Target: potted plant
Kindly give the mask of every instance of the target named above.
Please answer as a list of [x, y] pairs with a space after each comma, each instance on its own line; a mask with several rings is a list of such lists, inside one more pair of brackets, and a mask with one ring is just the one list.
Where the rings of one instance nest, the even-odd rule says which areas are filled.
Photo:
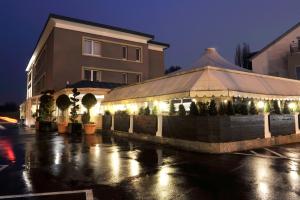
[[59, 119], [57, 124], [58, 126], [58, 132], [61, 133], [66, 133], [67, 131], [68, 124], [66, 120], [65, 113], [65, 112], [69, 107], [71, 104], [69, 97], [65, 94], [61, 94], [56, 100], [56, 105], [59, 109], [61, 112], [60, 121]]
[[54, 91], [52, 90], [46, 90], [48, 91], [44, 91], [39, 99], [40, 102], [38, 111], [36, 112], [38, 113], [37, 118], [36, 118], [39, 124], [38, 126], [38, 130], [42, 132], [44, 132], [55, 131], [54, 120], [55, 120], [52, 115], [52, 114], [54, 110], [54, 100], [53, 95]]
[[80, 93], [77, 89], [78, 88], [73, 88], [72, 92], [73, 92], [71, 99], [70, 97], [71, 104], [72, 108], [71, 106], [70, 119], [71, 123], [68, 124], [68, 131], [69, 133], [80, 134], [82, 130], [82, 124], [78, 122], [77, 117], [78, 119], [78, 115], [77, 113], [79, 109], [79, 105], [77, 104], [79, 100], [77, 97], [81, 94]]
[[84, 125], [84, 129], [86, 134], [94, 134], [96, 129], [96, 125], [95, 123], [90, 121], [90, 109], [97, 103], [97, 99], [96, 98], [93, 94], [89, 93], [88, 93], [84, 95], [82, 99], [82, 104], [87, 110], [87, 112], [83, 114], [82, 119], [82, 121]]

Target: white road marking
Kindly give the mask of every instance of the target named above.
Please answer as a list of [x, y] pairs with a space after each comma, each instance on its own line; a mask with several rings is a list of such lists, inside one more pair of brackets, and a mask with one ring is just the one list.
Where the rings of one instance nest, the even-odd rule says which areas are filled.
[[0, 172], [9, 166], [7, 165], [0, 165]]
[[17, 195], [10, 195], [0, 196], [0, 199], [9, 199], [18, 198], [29, 197], [46, 196], [60, 195], [67, 194], [85, 193], [86, 195], [86, 200], [93, 200], [93, 194], [92, 190], [77, 190], [75, 191], [65, 191], [57, 192], [39, 193], [33, 193]]
[[267, 148], [264, 148], [265, 150], [270, 152], [282, 158], [289, 158], [281, 154]]

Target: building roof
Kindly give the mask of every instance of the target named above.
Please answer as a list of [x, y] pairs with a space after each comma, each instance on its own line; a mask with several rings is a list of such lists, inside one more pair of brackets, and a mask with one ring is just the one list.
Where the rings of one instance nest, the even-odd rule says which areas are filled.
[[284, 78], [265, 75], [240, 70], [230, 69], [225, 66], [204, 66], [171, 74], [160, 78], [150, 80], [137, 84], [116, 88], [109, 92], [105, 97], [103, 102], [109, 103], [112, 102], [120, 102], [161, 100], [165, 100], [175, 98], [192, 97], [201, 97], [222, 96], [267, 99], [300, 99], [300, 81]]
[[77, 82], [73, 84], [68, 85], [66, 88], [97, 88], [112, 89], [117, 87], [124, 86], [124, 84], [117, 83], [103, 82], [97, 82], [91, 81], [84, 80]]
[[252, 60], [262, 53], [274, 44], [276, 43], [283, 38], [288, 34], [290, 33], [300, 26], [300, 22], [298, 23], [289, 29], [274, 40], [268, 44], [260, 50], [255, 53], [250, 59], [251, 60]]
[[32, 63], [34, 63], [38, 55], [40, 50], [44, 44], [44, 43], [47, 39], [50, 33], [54, 27], [57, 20], [66, 21], [72, 23], [80, 24], [88, 26], [90, 26], [102, 29], [107, 29], [121, 33], [123, 33], [137, 36], [144, 38], [147, 42], [148, 43], [153, 44], [167, 48], [169, 47], [169, 44], [159, 42], [152, 40], [154, 39], [154, 35], [146, 33], [144, 33], [132, 30], [118, 27], [109, 25], [92, 22], [80, 19], [73, 18], [55, 14], [49, 14], [48, 18], [42, 30], [36, 43], [31, 57], [26, 68], [26, 71], [28, 71]]

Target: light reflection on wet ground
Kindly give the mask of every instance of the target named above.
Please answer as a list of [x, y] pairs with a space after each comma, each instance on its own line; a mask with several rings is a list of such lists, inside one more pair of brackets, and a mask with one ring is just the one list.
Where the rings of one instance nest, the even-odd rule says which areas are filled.
[[[108, 134], [101, 134], [86, 136], [73, 136], [53, 134], [42, 134], [36, 135], [21, 129], [10, 129], [0, 132], [0, 165], [10, 165], [6, 169], [0, 172], [0, 195], [49, 192], [72, 190], [92, 189], [96, 199], [103, 199], [299, 199], [300, 190], [299, 167], [299, 160], [277, 159], [229, 154], [223, 155], [214, 155], [190, 153], [112, 137]], [[300, 158], [299, 144], [271, 148], [290, 158]]]

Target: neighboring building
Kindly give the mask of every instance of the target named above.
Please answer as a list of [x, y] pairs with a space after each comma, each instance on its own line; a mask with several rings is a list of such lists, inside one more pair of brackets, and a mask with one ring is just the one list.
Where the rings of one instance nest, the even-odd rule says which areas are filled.
[[[57, 92], [72, 85], [85, 80], [85, 88], [94, 88], [98, 86], [99, 90], [104, 89], [105, 92], [97, 92], [103, 95], [107, 92], [106, 86], [137, 83], [149, 79], [159, 77], [164, 75], [164, 51], [170, 45], [154, 41], [154, 36], [149, 34], [134, 31], [72, 18], [51, 14], [48, 19], [40, 36], [26, 69], [27, 75], [27, 100], [23, 106], [23, 110], [28, 110], [23, 112], [23, 118], [26, 118], [33, 113], [36, 108], [38, 96], [43, 91], [51, 89]], [[94, 84], [91, 82], [99, 82], [104, 84]]]
[[270, 75], [275, 76], [285, 77], [295, 79], [300, 79], [300, 22], [283, 34], [277, 38], [258, 52], [251, 58], [252, 62], [252, 67], [253, 71], [257, 73]]

